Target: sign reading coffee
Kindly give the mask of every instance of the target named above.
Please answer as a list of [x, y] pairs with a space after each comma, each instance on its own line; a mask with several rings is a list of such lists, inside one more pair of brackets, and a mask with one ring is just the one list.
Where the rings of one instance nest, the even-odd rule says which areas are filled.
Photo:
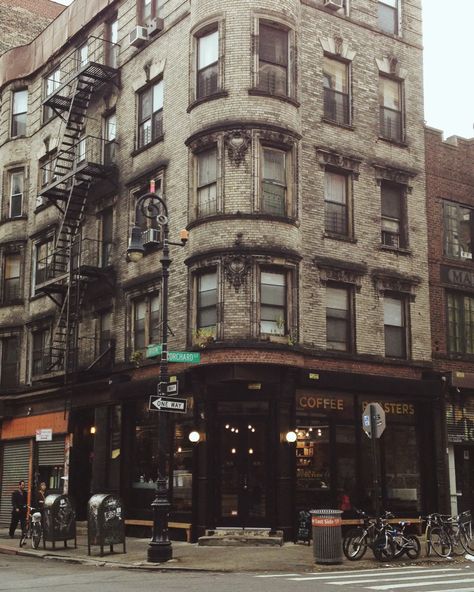
[[328, 393], [321, 391], [317, 391], [310, 389], [298, 389], [296, 392], [296, 408], [297, 412], [301, 412], [328, 415], [335, 415], [339, 417], [351, 417], [353, 413], [353, 397], [332, 392]]

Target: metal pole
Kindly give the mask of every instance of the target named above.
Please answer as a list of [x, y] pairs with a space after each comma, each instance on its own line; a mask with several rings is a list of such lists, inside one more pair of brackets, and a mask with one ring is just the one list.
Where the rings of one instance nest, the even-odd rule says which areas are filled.
[[371, 404], [370, 407], [371, 439], [373, 467], [374, 504], [375, 517], [380, 519], [380, 489], [379, 472], [378, 453], [377, 455], [378, 439], [375, 434], [377, 429], [376, 424], [377, 419], [376, 416], [376, 407]]
[[[156, 485], [156, 496], [151, 505], [153, 513], [153, 525], [152, 538], [149, 544], [147, 556], [148, 562], [159, 563], [172, 559], [172, 547], [168, 531], [168, 522], [171, 505], [169, 498], [169, 485], [167, 467], [167, 461], [170, 456], [168, 440], [168, 419], [166, 413], [158, 413], [159, 440], [161, 447], [158, 457], [158, 473]], [[162, 349], [160, 361], [160, 382], [168, 383], [168, 289], [169, 267], [171, 263], [169, 256], [169, 246], [168, 242], [169, 232], [168, 223], [164, 223], [163, 228], [163, 246], [161, 262], [162, 268]]]

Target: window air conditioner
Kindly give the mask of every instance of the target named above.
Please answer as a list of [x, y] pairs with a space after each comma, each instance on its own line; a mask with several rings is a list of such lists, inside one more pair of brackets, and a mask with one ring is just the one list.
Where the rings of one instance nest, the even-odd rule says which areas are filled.
[[136, 26], [130, 33], [129, 38], [129, 42], [130, 46], [139, 47], [143, 45], [147, 41], [148, 37], [147, 28], [142, 26]]
[[344, 6], [344, 0], [324, 0], [324, 6], [332, 10], [338, 10], [343, 8]]
[[161, 233], [159, 229], [148, 229], [142, 233], [144, 247], [146, 245], [156, 245], [161, 243]]
[[161, 18], [156, 17], [148, 24], [147, 28], [148, 32], [148, 36], [152, 37], [151, 36], [156, 34], [162, 31], [164, 27], [164, 20]]

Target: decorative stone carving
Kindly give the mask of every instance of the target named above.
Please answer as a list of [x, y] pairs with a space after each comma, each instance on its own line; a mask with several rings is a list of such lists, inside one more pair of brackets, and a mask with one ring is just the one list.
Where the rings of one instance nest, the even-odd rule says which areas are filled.
[[224, 137], [225, 144], [227, 148], [229, 160], [238, 167], [243, 161], [251, 143], [251, 134], [246, 130], [235, 130], [226, 133]]
[[347, 42], [341, 36], [336, 34], [334, 37], [320, 38], [320, 42], [324, 52], [331, 55], [337, 56], [349, 61], [353, 61], [356, 55], [355, 51], [351, 50]]
[[323, 148], [316, 148], [319, 166], [324, 170], [328, 165], [346, 170], [352, 175], [356, 181], [358, 178], [360, 173], [359, 169], [360, 167], [361, 159], [339, 153], [329, 149]]
[[320, 274], [320, 280], [322, 284], [333, 281], [334, 282], [352, 285], [359, 291], [362, 284], [362, 278], [367, 272], [367, 266], [364, 264], [345, 262], [327, 258], [316, 258], [315, 263], [319, 270]]
[[220, 134], [217, 132], [213, 133], [210, 133], [200, 136], [192, 141], [189, 145], [193, 153], [194, 152], [198, 152], [204, 149], [209, 148], [210, 145], [218, 143]]
[[223, 258], [223, 265], [225, 276], [228, 281], [235, 289], [238, 292], [243, 283], [245, 282], [251, 268], [251, 257], [247, 255], [239, 254], [227, 255]]
[[404, 169], [399, 169], [380, 164], [372, 163], [372, 165], [375, 170], [375, 176], [377, 184], [380, 185], [382, 181], [388, 181], [403, 185], [405, 185], [408, 193], [412, 193], [412, 180], [417, 174], [417, 172]]
[[377, 58], [375, 59], [379, 72], [393, 77], [394, 76], [402, 80], [406, 78], [407, 74], [407, 70], [401, 67], [399, 61], [397, 57], [393, 55], [389, 55], [382, 58]]
[[380, 269], [372, 271], [372, 277], [376, 288], [380, 293], [389, 292], [394, 292], [404, 294], [409, 294], [413, 299], [416, 293], [416, 288], [421, 282], [421, 278], [417, 276], [404, 276], [393, 270], [386, 270]]

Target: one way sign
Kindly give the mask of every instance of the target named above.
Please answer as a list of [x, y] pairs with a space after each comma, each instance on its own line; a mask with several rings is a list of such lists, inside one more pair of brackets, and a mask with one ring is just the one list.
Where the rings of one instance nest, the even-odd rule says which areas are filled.
[[187, 400], [179, 398], [165, 397], [155, 395], [151, 395], [149, 402], [149, 410], [154, 411], [159, 411], [179, 413], [186, 413], [187, 407]]

